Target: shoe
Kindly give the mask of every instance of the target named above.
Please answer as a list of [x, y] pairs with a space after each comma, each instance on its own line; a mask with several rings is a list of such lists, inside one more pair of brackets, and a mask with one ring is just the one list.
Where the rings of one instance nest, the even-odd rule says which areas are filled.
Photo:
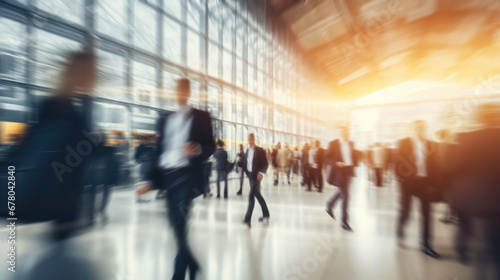
[[219, 199], [220, 199], [220, 195], [217, 195], [216, 198]]
[[257, 221], [262, 222], [269, 222], [270, 218], [271, 217], [261, 217], [257, 219], [259, 220]]
[[239, 191], [235, 194], [241, 196], [242, 195], [242, 191]]
[[326, 209], [327, 214], [334, 220], [335, 220], [335, 218], [334, 214], [331, 209]]
[[251, 228], [251, 222], [246, 220], [243, 220], [243, 224], [245, 224], [249, 227], [247, 228]]
[[225, 198], [227, 201], [228, 197], [229, 196], [224, 196], [224, 200]]
[[353, 232], [352, 228], [345, 222], [343, 222], [341, 227], [343, 227], [341, 228], [347, 231], [352, 232]]
[[397, 238], [398, 246], [402, 248], [405, 247], [404, 242], [405, 236], [403, 231], [402, 228], [399, 228], [397, 231]]
[[292, 182], [288, 181], [288, 185], [291, 185], [291, 183]]
[[311, 192], [312, 192], [312, 189], [306, 189], [306, 191]]
[[440, 259], [442, 257], [437, 253], [428, 245], [424, 245], [421, 247], [421, 251], [426, 255], [436, 259]]

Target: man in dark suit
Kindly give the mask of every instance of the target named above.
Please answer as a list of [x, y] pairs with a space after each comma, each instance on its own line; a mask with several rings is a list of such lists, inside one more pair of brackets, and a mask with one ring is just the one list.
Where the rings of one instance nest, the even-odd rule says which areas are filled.
[[413, 136], [399, 141], [398, 146], [398, 154], [395, 171], [400, 183], [400, 210], [397, 228], [397, 234], [400, 245], [404, 238], [404, 228], [408, 219], [411, 207], [412, 197], [415, 196], [420, 200], [420, 207], [422, 218], [421, 241], [421, 251], [428, 256], [435, 258], [440, 258], [440, 255], [435, 252], [431, 245], [431, 204], [432, 200], [431, 195], [436, 187], [436, 174], [437, 170], [436, 161], [436, 143], [430, 140], [426, 139], [426, 123], [420, 119], [412, 123], [413, 132]]
[[327, 207], [326, 211], [334, 220], [335, 218], [332, 210], [339, 198], [343, 198], [342, 207], [342, 228], [348, 231], [352, 231], [352, 229], [348, 223], [348, 214], [349, 192], [350, 184], [351, 180], [354, 175], [354, 168], [358, 163], [358, 159], [356, 151], [354, 149], [354, 143], [349, 140], [349, 129], [346, 125], [340, 128], [341, 138], [330, 142], [325, 157], [326, 160], [331, 166], [334, 178], [334, 183], [339, 189], [337, 193], [331, 197], [327, 203]]
[[301, 169], [302, 177], [301, 186], [304, 186], [309, 184], [310, 177], [309, 174], [309, 152], [310, 148], [308, 143], [306, 143], [303, 148], [302, 150], [301, 161]]
[[269, 221], [270, 215], [265, 201], [261, 194], [261, 182], [265, 173], [266, 173], [268, 167], [268, 163], [265, 152], [262, 148], [255, 145], [255, 137], [253, 133], [251, 133], [248, 138], [249, 146], [245, 155], [244, 170], [248, 177], [250, 182], [250, 186], [249, 203], [246, 215], [243, 221], [250, 229], [251, 225], [251, 218], [256, 198], [261, 206], [263, 214], [263, 217], [259, 218], [259, 222]]
[[[483, 273], [489, 271], [497, 276], [489, 275], [479, 276], [475, 279], [500, 279], [500, 205], [499, 201], [500, 195], [500, 103], [481, 104], [477, 109], [475, 117], [478, 125], [480, 126], [478, 130], [458, 135], [456, 139], [457, 144], [449, 148], [447, 156], [448, 160], [447, 170], [452, 204], [460, 213], [460, 228], [457, 243], [457, 249], [462, 261], [467, 261], [467, 239], [472, 236], [471, 231], [482, 245], [483, 251], [479, 253], [480, 257], [479, 261], [478, 272]], [[492, 265], [486, 268], [485, 265]]]
[[216, 198], [220, 199], [220, 184], [222, 180], [225, 183], [224, 190], [224, 199], [228, 199], [228, 182], [227, 175], [228, 155], [226, 151], [224, 149], [224, 143], [222, 140], [218, 140], [216, 146], [216, 150], [214, 154], [214, 157], [216, 161], [217, 181], [217, 196]]
[[155, 155], [154, 166], [147, 177], [151, 182], [138, 189], [137, 194], [142, 194], [153, 188], [158, 189], [167, 189], [167, 200], [168, 216], [178, 242], [178, 251], [175, 262], [173, 279], [184, 279], [188, 267], [190, 271], [190, 278], [194, 279], [199, 267], [187, 244], [187, 220], [191, 207], [193, 198], [204, 193], [203, 164], [214, 152], [215, 146], [213, 139], [213, 132], [210, 115], [206, 112], [195, 109], [187, 105], [190, 94], [190, 82], [186, 79], [178, 79], [177, 84], [177, 100], [180, 107], [178, 111], [165, 113], [160, 118], [157, 129], [160, 135], [157, 149], [158, 153]]
[[315, 140], [316, 151], [317, 149], [314, 160], [317, 168], [314, 170], [315, 186], [318, 190], [318, 192], [322, 192], [323, 190], [323, 175], [322, 170], [323, 172], [323, 166], [325, 150], [322, 148], [319, 140]]

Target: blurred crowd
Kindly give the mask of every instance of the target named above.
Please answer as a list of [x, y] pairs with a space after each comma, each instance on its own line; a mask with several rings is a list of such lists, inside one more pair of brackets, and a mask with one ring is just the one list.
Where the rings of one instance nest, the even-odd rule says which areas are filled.
[[[140, 180], [153, 182], [137, 189], [137, 202], [148, 202], [142, 196], [151, 189], [160, 189], [156, 198], [167, 198], [169, 205], [169, 219], [174, 227], [179, 246], [174, 279], [184, 279], [186, 268], [193, 276], [198, 271], [198, 265], [187, 244], [187, 229], [183, 217], [188, 216], [190, 202], [198, 196], [211, 197], [210, 182], [211, 171], [216, 170], [217, 198], [228, 199], [228, 182], [230, 172], [237, 172], [238, 195], [242, 195], [246, 177], [250, 183], [249, 209], [243, 222], [250, 227], [251, 216], [256, 198], [264, 214], [258, 221], [269, 221], [270, 213], [260, 191], [260, 182], [270, 165], [273, 185], [277, 187], [298, 182], [309, 191], [325, 192], [324, 184], [335, 185], [339, 190], [326, 202], [326, 212], [335, 219], [332, 208], [342, 199], [342, 229], [353, 231], [349, 224], [349, 192], [351, 180], [359, 163], [364, 164], [368, 180], [378, 188], [395, 183], [399, 186], [400, 204], [396, 233], [399, 241], [404, 242], [405, 228], [413, 198], [420, 200], [421, 228], [421, 251], [430, 257], [441, 258], [432, 245], [432, 205], [439, 202], [449, 204], [448, 210], [442, 218], [442, 222], [457, 224], [456, 249], [460, 261], [467, 263], [473, 259], [478, 268], [478, 279], [498, 279], [500, 260], [500, 105], [492, 103], [479, 105], [475, 115], [477, 130], [453, 135], [447, 129], [436, 132], [436, 141], [429, 139], [426, 122], [417, 120], [411, 124], [414, 133], [411, 137], [399, 140], [396, 148], [376, 142], [363, 151], [355, 149], [356, 139], [350, 139], [348, 125], [339, 129], [339, 137], [323, 148], [319, 140], [293, 148], [287, 143], [277, 143], [270, 149], [263, 150], [255, 145], [255, 136], [250, 133], [248, 145], [239, 145], [235, 161], [230, 161], [223, 139], [214, 140], [208, 113], [190, 108], [186, 104], [189, 97], [189, 80], [181, 79], [178, 85], [179, 111], [165, 114], [161, 119], [157, 135], [138, 137], [133, 159]], [[110, 218], [107, 213], [112, 187], [125, 185], [131, 175], [124, 173], [122, 166], [128, 162], [130, 157], [121, 141], [104, 132], [94, 130], [89, 110], [96, 79], [96, 58], [89, 52], [77, 52], [70, 55], [60, 78], [60, 85], [53, 95], [40, 103], [38, 122], [30, 127], [23, 135], [11, 135], [7, 144], [2, 145], [0, 152], [2, 167], [14, 166], [17, 180], [16, 195], [16, 211], [18, 219], [26, 223], [54, 221], [51, 238], [56, 241], [63, 241], [94, 224], [97, 217], [106, 224]], [[182, 213], [171, 207], [177, 202], [186, 206]], [[4, 216], [9, 216], [3, 207], [0, 212]], [[190, 192], [182, 193], [182, 188], [189, 188]], [[2, 191], [2, 202], [7, 199]]]

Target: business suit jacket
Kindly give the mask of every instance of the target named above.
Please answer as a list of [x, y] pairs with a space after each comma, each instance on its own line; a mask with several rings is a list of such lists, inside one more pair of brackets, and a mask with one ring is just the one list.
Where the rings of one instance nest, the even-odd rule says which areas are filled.
[[[410, 138], [406, 138], [399, 141], [395, 170], [397, 176], [403, 188], [411, 188], [417, 177], [417, 168], [412, 139]], [[435, 184], [437, 171], [437, 146], [435, 142], [426, 139], [426, 152], [425, 165], [429, 184]]]
[[252, 165], [252, 172], [249, 172], [247, 166], [248, 152], [248, 148], [245, 154], [244, 167], [243, 165], [244, 170], [247, 175], [251, 180], [255, 180], [256, 179], [258, 174], [260, 173], [264, 173], [265, 174], [268, 168], [268, 162], [265, 151], [260, 147], [256, 146], [255, 147], [255, 148]]
[[216, 170], [219, 171], [226, 171], [227, 169], [228, 159], [228, 155], [226, 151], [222, 148], [218, 148], [214, 153], [214, 157], [216, 160]]
[[301, 160], [302, 166], [308, 166], [309, 154], [309, 149], [304, 149], [302, 152]]
[[[343, 177], [346, 176], [350, 177], [354, 176], [354, 168], [350, 168], [345, 172], [337, 166], [337, 162], [344, 162], [344, 159], [341, 150], [339, 138], [335, 140], [330, 142], [326, 151], [325, 160], [330, 167], [327, 174], [327, 183], [335, 185], [341, 187], [343, 181], [345, 181]], [[351, 141], [349, 141], [351, 150], [351, 159], [354, 167], [358, 165], [358, 155], [354, 147], [354, 143]]]
[[487, 214], [500, 214], [500, 205], [499, 201], [500, 193], [500, 128], [488, 128], [472, 132], [460, 134], [456, 140], [457, 144], [451, 147], [448, 151], [448, 167], [447, 171], [449, 180], [452, 202], [458, 209], [468, 213]]
[[316, 154], [314, 160], [317, 165], [318, 165], [318, 169], [322, 170], [323, 166], [323, 163], [325, 159], [325, 150], [322, 148], [318, 148], [316, 152]]
[[[190, 113], [193, 117], [188, 141], [198, 143], [201, 148], [201, 153], [198, 155], [190, 158], [189, 163], [189, 167], [193, 173], [194, 188], [201, 190], [203, 190], [203, 162], [209, 158], [214, 153], [215, 147], [215, 143], [213, 137], [213, 130], [209, 113], [193, 108], [192, 107]], [[153, 167], [146, 179], [153, 181], [153, 188], [157, 189], [162, 188], [162, 171], [159, 166], [161, 156], [164, 150], [163, 144], [164, 134], [166, 130], [166, 122], [168, 118], [173, 112], [164, 112], [161, 116], [157, 124], [157, 132], [160, 136], [157, 143], [157, 153], [155, 154]]]

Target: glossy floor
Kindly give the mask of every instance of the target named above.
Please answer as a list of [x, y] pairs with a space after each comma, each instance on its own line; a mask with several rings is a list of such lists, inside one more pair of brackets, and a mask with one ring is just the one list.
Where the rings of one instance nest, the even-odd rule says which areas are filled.
[[[352, 186], [352, 200], [350, 206], [352, 233], [343, 231], [338, 221], [333, 221], [325, 212], [325, 202], [334, 191], [334, 187], [326, 187], [325, 193], [307, 192], [294, 179], [291, 186], [281, 184], [277, 187], [272, 186], [271, 178], [266, 178], [262, 190], [271, 212], [270, 224], [259, 223], [257, 219], [262, 213], [257, 203], [253, 216], [251, 230], [241, 223], [247, 206], [248, 185], [245, 181], [244, 196], [236, 196], [236, 181], [230, 183], [229, 200], [212, 198], [195, 200], [195, 205], [190, 219], [189, 242], [202, 267], [199, 279], [338, 279], [342, 280], [403, 279], [447, 280], [472, 279], [472, 268], [458, 263], [453, 249], [454, 225], [445, 225], [438, 221], [444, 211], [443, 205], [434, 205], [433, 229], [435, 249], [444, 256], [442, 260], [433, 260], [418, 251], [419, 216], [415, 202], [411, 218], [407, 228], [406, 248], [398, 247], [395, 237], [395, 224], [397, 213], [397, 187], [391, 183], [382, 188], [374, 188], [363, 176], [354, 180]], [[54, 279], [59, 276], [45, 277], [44, 273], [50, 274], [52, 270], [68, 270], [68, 275], [83, 275], [78, 270], [88, 273], [93, 269], [104, 279], [131, 280], [168, 279], [172, 276], [176, 245], [166, 219], [166, 213], [163, 200], [154, 200], [145, 204], [135, 204], [133, 190], [115, 190], [109, 209], [110, 222], [106, 224], [98, 223], [88, 232], [76, 237], [64, 244], [48, 244], [42, 241], [48, 224], [27, 225], [17, 228], [18, 251], [17, 272], [13, 274], [4, 269], [0, 275], [16, 275], [18, 279]], [[1, 243], [2, 252], [7, 251], [5, 242]], [[0, 234], [6, 238], [8, 232], [2, 229]], [[88, 279], [92, 276], [77, 278], [71, 277], [65, 279]], [[340, 216], [339, 206], [334, 213]], [[29, 270], [32, 276], [22, 273]], [[155, 194], [149, 194], [151, 200]], [[37, 262], [40, 267], [34, 268]]]

